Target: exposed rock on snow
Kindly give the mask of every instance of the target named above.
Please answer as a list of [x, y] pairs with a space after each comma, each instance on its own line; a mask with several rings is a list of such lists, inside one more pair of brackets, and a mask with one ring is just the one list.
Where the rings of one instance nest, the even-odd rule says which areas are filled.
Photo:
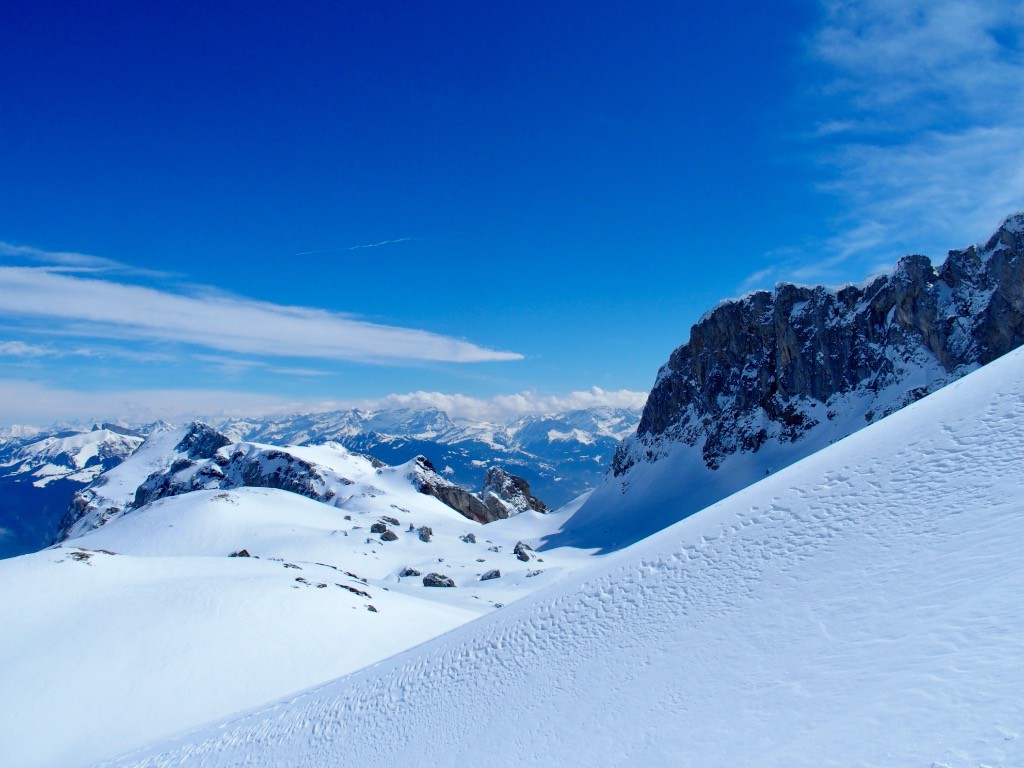
[[175, 447], [176, 451], [183, 454], [192, 460], [212, 459], [219, 449], [233, 442], [228, 437], [207, 424], [200, 422], [192, 422], [187, 428], [186, 433], [179, 443]]
[[529, 510], [545, 513], [549, 511], [548, 506], [531, 494], [529, 483], [524, 479], [510, 473], [499, 467], [495, 466], [489, 468], [486, 472], [480, 496], [496, 518], [507, 517]]
[[423, 577], [423, 585], [426, 587], [455, 587], [454, 581], [446, 575], [432, 572]]
[[[335, 466], [329, 466], [306, 457], [304, 448], [283, 448], [252, 443], [232, 443], [227, 436], [205, 424], [195, 422], [171, 432], [159, 434], [141, 448], [139, 457], [101, 476], [75, 496], [60, 528], [59, 541], [74, 536], [160, 499], [203, 490], [230, 490], [244, 487], [280, 489], [338, 507], [354, 495], [354, 481]], [[433, 497], [470, 519], [482, 523], [508, 517], [509, 506], [494, 497], [494, 510], [477, 497], [438, 474], [428, 460], [420, 456], [408, 465], [407, 476], [420, 493]], [[383, 464], [330, 443], [324, 448], [352, 463], [359, 472], [393, 470]], [[370, 526], [370, 533], [381, 535], [383, 541], [393, 541], [398, 537], [387, 525], [400, 525], [399, 519], [386, 514]], [[432, 531], [428, 525], [417, 528], [420, 540], [429, 542]], [[509, 488], [518, 489], [515, 476], [505, 475]], [[372, 487], [359, 492], [374, 494]]]
[[[712, 308], [692, 329], [689, 342], [675, 350], [658, 375], [635, 435], [623, 441], [614, 453], [611, 473], [574, 518], [573, 529], [555, 541], [583, 546], [619, 547], [672, 523], [677, 513], [689, 514], [895, 411], [1024, 343], [1024, 213], [1011, 216], [985, 244], [954, 251], [937, 268], [922, 255], [905, 256], [892, 271], [859, 283], [833, 287], [778, 284], [773, 292], [758, 291]], [[686, 486], [691, 501], [667, 514], [660, 495], [662, 488]]]
[[[484, 468], [497, 461], [530, 479], [531, 486], [545, 499], [560, 506], [597, 483], [617, 441], [637, 426], [640, 410], [600, 407], [545, 416], [529, 416], [504, 425], [452, 419], [438, 409], [366, 411], [359, 410], [300, 414], [268, 419], [232, 419], [216, 429], [206, 424], [177, 439], [185, 443], [175, 472], [186, 466], [184, 461], [201, 461], [212, 456], [224, 441], [286, 445], [338, 443], [352, 451], [378, 453], [391, 464], [405, 463], [419, 454], [427, 454], [445, 468], [442, 474], [463, 488], [479, 488]], [[7, 531], [0, 539], [0, 558], [36, 550], [67, 534], [66, 515], [74, 494], [132, 454], [147, 434], [172, 430], [172, 426], [159, 422], [147, 425], [104, 424], [95, 428], [65, 427], [46, 429], [21, 426], [0, 429], [0, 527]], [[131, 500], [106, 505], [124, 510]], [[76, 514], [81, 514], [90, 501], [82, 499]], [[367, 459], [378, 468], [386, 466], [376, 458]], [[121, 495], [110, 487], [106, 495]], [[133, 491], [145, 477], [133, 482]]]
[[415, 467], [410, 477], [416, 484], [421, 493], [434, 497], [466, 517], [481, 523], [487, 523], [509, 515], [496, 514], [477, 497], [438, 474], [432, 463], [423, 456], [415, 458]]
[[523, 562], [527, 562], [531, 559], [533, 550], [529, 545], [519, 540], [515, 546], [513, 551], [517, 558]]

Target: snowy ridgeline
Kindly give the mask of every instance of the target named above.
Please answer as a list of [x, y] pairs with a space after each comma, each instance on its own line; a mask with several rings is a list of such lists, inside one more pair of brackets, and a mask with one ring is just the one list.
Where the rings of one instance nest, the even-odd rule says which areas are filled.
[[[461, 765], [924, 766], [957, 768], [1024, 765], [1023, 559], [1020, 552], [1024, 499], [1024, 353], [1017, 351], [883, 420], [551, 588], [368, 669], [240, 718], [179, 738], [115, 763], [119, 766], [454, 766]], [[91, 699], [88, 686], [74, 688]]]
[[[333, 441], [356, 452], [368, 453], [389, 464], [404, 464], [418, 455], [426, 456], [444, 478], [467, 488], [481, 488], [487, 468], [497, 464], [528, 480], [534, 494], [553, 507], [561, 506], [598, 483], [618, 441], [634, 430], [641, 414], [637, 409], [598, 407], [552, 415], [523, 417], [503, 425], [453, 418], [438, 409], [350, 410], [259, 419], [233, 419], [218, 426], [234, 442], [252, 441], [276, 445], [315, 445]], [[171, 426], [160, 422], [146, 425], [105, 425], [80, 428], [62, 427], [45, 430], [29, 427], [0, 428], [0, 558], [36, 551], [52, 543], [74, 494], [131, 455], [147, 436], [168, 431]]]

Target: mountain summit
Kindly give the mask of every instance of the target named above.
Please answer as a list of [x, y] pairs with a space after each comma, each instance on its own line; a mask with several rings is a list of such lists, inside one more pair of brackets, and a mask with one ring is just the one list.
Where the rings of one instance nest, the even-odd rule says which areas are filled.
[[[779, 283], [773, 291], [759, 291], [719, 304], [694, 324], [689, 341], [675, 350], [659, 372], [636, 432], [617, 447], [609, 474], [557, 542], [613, 548], [632, 543], [824, 447], [938, 389], [1024, 343], [1024, 212], [1010, 216], [986, 243], [954, 251], [937, 267], [924, 255], [903, 256], [892, 270], [859, 283], [832, 287]], [[686, 504], [667, 506], [661, 496], [682, 486], [686, 489]]]

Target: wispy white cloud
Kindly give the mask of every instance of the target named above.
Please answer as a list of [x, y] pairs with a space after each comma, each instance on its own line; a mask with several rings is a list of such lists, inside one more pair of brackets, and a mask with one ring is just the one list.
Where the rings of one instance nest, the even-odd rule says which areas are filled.
[[521, 354], [493, 350], [458, 339], [421, 330], [372, 323], [346, 315], [313, 308], [278, 305], [210, 292], [179, 293], [93, 277], [80, 277], [46, 267], [0, 267], [0, 314], [15, 318], [42, 319], [74, 327], [76, 333], [98, 337], [177, 343], [241, 354], [371, 362], [405, 362], [428, 361], [469, 362], [518, 360]]
[[454, 418], [499, 422], [507, 422], [521, 416], [550, 414], [600, 406], [640, 409], [646, 401], [646, 393], [623, 390], [610, 391], [596, 387], [563, 395], [541, 395], [535, 392], [523, 392], [486, 398], [436, 392], [418, 392], [388, 395], [380, 398], [341, 400], [295, 400], [272, 395], [217, 389], [143, 389], [116, 391], [86, 392], [48, 385], [41, 382], [0, 378], [0, 424], [46, 424], [63, 421], [80, 422], [115, 420], [146, 422], [158, 420], [177, 422], [195, 418], [214, 420], [231, 417], [250, 417], [356, 408], [371, 410], [390, 408], [440, 408]]
[[126, 359], [138, 362], [165, 362], [173, 360], [173, 356], [165, 354], [112, 347], [100, 347], [78, 346], [67, 347], [32, 344], [17, 340], [0, 341], [0, 356], [27, 358], [55, 358], [74, 357], [98, 359], [98, 360], [114, 358]]
[[1005, 215], [1024, 207], [1024, 62], [1024, 0], [823, 0], [823, 22], [811, 40], [809, 55], [826, 69], [826, 80], [815, 96], [821, 121], [813, 132], [822, 142], [822, 162], [830, 177], [820, 188], [839, 197], [848, 213], [837, 225], [850, 233], [826, 243], [826, 263], [804, 265], [803, 274], [820, 278], [851, 257], [869, 261], [885, 250], [893, 257], [903, 250], [929, 250], [934, 257], [937, 246], [954, 247], [988, 235]]
[[36, 381], [0, 379], [0, 424], [47, 424], [58, 422], [86, 423], [93, 421], [121, 420], [140, 423], [162, 419], [173, 423], [194, 418], [221, 418], [289, 412], [302, 409], [303, 403], [274, 396], [225, 390], [149, 389], [97, 392], [88, 392], [49, 385]]
[[594, 387], [589, 390], [575, 391], [565, 395], [543, 395], [530, 391], [501, 395], [485, 399], [456, 394], [423, 391], [401, 394], [393, 394], [378, 399], [363, 401], [359, 405], [366, 408], [426, 408], [435, 407], [445, 411], [450, 417], [500, 422], [527, 415], [541, 415], [602, 406], [621, 408], [642, 408], [648, 394], [624, 389], [611, 391]]
[[0, 258], [6, 261], [25, 262], [47, 265], [50, 269], [68, 272], [114, 272], [124, 274], [162, 278], [172, 276], [169, 272], [138, 268], [111, 259], [75, 252], [45, 250], [30, 246], [18, 245], [0, 241]]
[[284, 367], [273, 365], [262, 360], [236, 358], [221, 355], [195, 354], [190, 359], [200, 362], [214, 369], [223, 374], [237, 376], [245, 375], [254, 370], [263, 371], [284, 376], [291, 376], [312, 377], [329, 375], [327, 371], [312, 368], [290, 367]]
[[28, 358], [41, 357], [52, 355], [52, 350], [42, 346], [30, 344], [20, 341], [14, 340], [12, 341], [0, 341], [0, 356]]
[[332, 253], [381, 247], [387, 245], [411, 241], [414, 238], [408, 237], [400, 237], [402, 238], [390, 239], [372, 243], [349, 246], [338, 248], [319, 250], [314, 250], [301, 252], [294, 254], [297, 256], [317, 254]]

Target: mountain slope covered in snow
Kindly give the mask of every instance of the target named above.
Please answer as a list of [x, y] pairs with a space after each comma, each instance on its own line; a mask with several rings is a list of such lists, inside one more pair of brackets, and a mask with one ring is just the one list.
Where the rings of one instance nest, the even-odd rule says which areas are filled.
[[[758, 291], [711, 309], [692, 329], [689, 342], [677, 348], [659, 372], [636, 433], [615, 450], [611, 471], [556, 543], [613, 549], [636, 541], [897, 410], [1024, 343], [1024, 212], [1009, 217], [986, 243], [952, 252], [935, 268], [926, 256], [906, 256], [890, 271], [859, 284], [834, 287], [778, 284], [773, 292]], [[686, 503], [679, 503], [678, 487], [685, 487]]]
[[28, 430], [26, 435], [17, 430], [0, 436], [0, 559], [40, 549], [51, 543], [58, 525], [74, 492], [91, 482], [103, 472], [115, 466], [129, 456], [144, 440], [138, 431], [114, 425], [105, 424], [88, 430], [58, 430], [47, 432]]
[[[1024, 559], [1019, 556], [1024, 514], [1024, 355], [1019, 350], [638, 544], [609, 556], [592, 570], [399, 656], [293, 698], [123, 759], [117, 766], [394, 766], [519, 765], [836, 766], [1018, 766], [1024, 764], [1024, 655]], [[676, 504], [686, 506], [685, 489], [677, 489]]]
[[504, 518], [485, 525], [442, 502], [444, 495], [461, 491], [418, 459], [393, 468], [334, 444], [283, 448], [234, 442], [205, 424], [158, 431], [129, 458], [80, 492], [60, 546], [0, 562], [0, 605], [5, 606], [0, 657], [17, 662], [0, 666], [0, 765], [83, 767], [123, 751], [357, 670], [501, 607], [589, 564], [590, 554], [579, 550], [535, 552], [540, 540], [557, 528], [564, 514], [513, 508], [523, 497], [510, 492]]

